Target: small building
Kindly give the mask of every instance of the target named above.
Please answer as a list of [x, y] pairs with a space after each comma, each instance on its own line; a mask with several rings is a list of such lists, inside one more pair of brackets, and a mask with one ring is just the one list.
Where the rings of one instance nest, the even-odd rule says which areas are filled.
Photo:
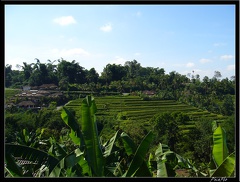
[[24, 108], [34, 108], [35, 106], [35, 104], [31, 101], [23, 101], [19, 103], [18, 106]]
[[36, 93], [46, 96], [50, 94], [50, 92], [45, 90], [40, 90]]
[[37, 90], [33, 90], [33, 89], [28, 92], [30, 93], [37, 93], [39, 91]]
[[55, 92], [57, 93], [54, 93], [48, 96], [54, 98], [61, 97], [64, 95], [60, 92]]
[[40, 88], [38, 86], [34, 86], [30, 88], [33, 90], [38, 90]]
[[130, 93], [122, 93], [123, 96], [127, 96], [131, 94]]
[[43, 90], [54, 90], [58, 88], [55, 84], [44, 84], [38, 87], [40, 88], [38, 89]]
[[151, 91], [145, 90], [147, 91], [143, 91], [142, 93], [149, 96], [154, 96], [156, 94], [155, 91]]
[[27, 91], [31, 89], [31, 86], [27, 85], [25, 86], [23, 86], [22, 89], [23, 91]]

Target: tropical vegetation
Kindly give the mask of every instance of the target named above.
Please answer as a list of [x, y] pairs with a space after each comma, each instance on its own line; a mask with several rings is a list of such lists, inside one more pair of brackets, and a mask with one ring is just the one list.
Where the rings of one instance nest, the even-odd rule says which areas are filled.
[[[226, 134], [222, 127], [215, 122], [212, 123], [213, 137], [213, 144], [211, 162], [206, 171], [202, 171], [196, 168], [190, 160], [184, 158], [173, 151], [166, 145], [159, 143], [154, 154], [148, 152], [154, 136], [153, 132], [149, 131], [138, 146], [125, 132], [118, 130], [113, 137], [103, 144], [97, 130], [96, 114], [97, 108], [94, 98], [88, 95], [82, 102], [81, 111], [81, 120], [76, 120], [74, 116], [69, 110], [64, 107], [61, 114], [61, 118], [69, 128], [68, 139], [71, 139], [73, 146], [72, 151], [68, 152], [66, 144], [62, 144], [58, 142], [53, 138], [44, 141], [40, 138], [44, 131], [42, 130], [39, 134], [35, 135], [23, 130], [19, 136], [16, 144], [5, 144], [5, 173], [6, 177], [94, 177], [172, 177], [176, 176], [176, 169], [188, 169], [189, 175], [197, 176], [222, 177], [220, 176], [231, 177], [235, 176], [235, 151], [229, 155], [226, 140]], [[47, 152], [39, 149], [41, 144], [50, 146]], [[20, 164], [21, 160], [25, 161]]]
[[[128, 61], [123, 65], [107, 64], [100, 76], [93, 67], [89, 70], [82, 67], [75, 61], [71, 62], [61, 59], [45, 64], [36, 59], [36, 63], [19, 65], [20, 70], [13, 70], [11, 65], [5, 65], [5, 103], [12, 103], [5, 108], [5, 177], [12, 177], [217, 177], [222, 176], [231, 177], [235, 176], [235, 111], [236, 107], [235, 88], [235, 77], [221, 79], [220, 71], [215, 71], [213, 78], [205, 77], [201, 80], [199, 75], [195, 75], [194, 71], [185, 76], [173, 71], [166, 75], [164, 68], [143, 67], [136, 60]], [[39, 102], [46, 106], [39, 109], [24, 109], [17, 106], [21, 99], [15, 95], [22, 92], [22, 87], [26, 85], [33, 87], [51, 83], [56, 85], [63, 94], [59, 99], [43, 97]]]

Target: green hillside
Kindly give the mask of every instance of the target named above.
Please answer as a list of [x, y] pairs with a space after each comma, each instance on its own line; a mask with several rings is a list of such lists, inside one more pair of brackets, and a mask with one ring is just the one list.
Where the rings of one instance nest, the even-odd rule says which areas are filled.
[[[104, 97], [94, 97], [97, 105], [97, 114], [96, 112], [97, 119], [104, 118], [110, 122], [113, 129], [117, 126], [123, 129], [127, 130], [131, 130], [131, 127], [137, 128], [138, 127], [142, 127], [147, 130], [151, 129], [151, 125], [149, 121], [155, 114], [165, 112], [172, 112], [177, 111], [185, 113], [190, 116], [191, 120], [185, 125], [179, 126], [185, 134], [190, 129], [194, 127], [194, 120], [203, 117], [211, 118], [212, 120], [216, 120], [220, 122], [225, 118], [224, 116], [211, 113], [210, 112], [201, 110], [195, 107], [180, 103], [173, 100], [146, 101], [142, 100], [139, 96], [106, 96]], [[82, 99], [73, 100], [66, 104], [66, 107], [75, 111], [76, 113], [76, 117], [79, 118], [81, 117], [81, 113], [80, 109]], [[109, 131], [107, 132], [111, 133], [113, 132]]]
[[21, 93], [21, 89], [15, 89], [5, 88], [5, 92], [4, 95], [5, 99], [11, 98], [12, 97], [16, 95], [17, 94]]

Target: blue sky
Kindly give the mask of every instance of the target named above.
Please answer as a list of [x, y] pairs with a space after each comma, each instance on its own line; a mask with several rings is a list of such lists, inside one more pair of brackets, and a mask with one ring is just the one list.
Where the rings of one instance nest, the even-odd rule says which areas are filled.
[[17, 64], [22, 65], [23, 62], [31, 63], [35, 63], [37, 58], [43, 63], [47, 63], [48, 59], [52, 61], [62, 58], [69, 61], [76, 60], [84, 68], [89, 69], [93, 67], [100, 73], [107, 64], [123, 64], [127, 61], [137, 60], [144, 67], [155, 67], [164, 68], [166, 74], [173, 71], [186, 75], [194, 70], [194, 74], [199, 74], [201, 79], [205, 76], [212, 78], [215, 71], [220, 71], [223, 79], [235, 75], [235, 5], [5, 5], [5, 64], [11, 64], [14, 70]]

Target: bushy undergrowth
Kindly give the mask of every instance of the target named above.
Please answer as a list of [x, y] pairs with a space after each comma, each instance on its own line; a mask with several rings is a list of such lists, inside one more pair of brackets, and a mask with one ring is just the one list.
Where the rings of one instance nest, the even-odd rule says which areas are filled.
[[[154, 125], [150, 122], [154, 115], [168, 112], [172, 113], [176, 111], [188, 117], [177, 123], [178, 127], [178, 131], [180, 135], [175, 146], [176, 150], [183, 155], [185, 150], [189, 149], [186, 156], [197, 157], [194, 151], [201, 152], [197, 148], [193, 148], [193, 144], [186, 144], [186, 141], [192, 140], [195, 137], [190, 137], [190, 134], [194, 132], [197, 127], [196, 123], [199, 123], [199, 120], [204, 117], [208, 121], [216, 120], [222, 122], [226, 125], [230, 125], [234, 121], [225, 121], [226, 116], [219, 115], [200, 110], [194, 107], [179, 103], [173, 100], [145, 101], [141, 100], [141, 98], [137, 96], [108, 96], [104, 97], [97, 97], [95, 98], [98, 109], [96, 113], [98, 127], [98, 131], [103, 141], [107, 141], [119, 128], [129, 133], [136, 143], [140, 142], [141, 137], [148, 131], [152, 129]], [[33, 130], [37, 128], [47, 128], [45, 135], [48, 136], [53, 135], [58, 139], [60, 139], [60, 132], [64, 126], [60, 117], [61, 110], [58, 111], [53, 108], [51, 109], [44, 109], [38, 112], [26, 111], [22, 110], [21, 113], [17, 113], [11, 114], [11, 112], [6, 112], [6, 129], [5, 131], [6, 141], [10, 142], [15, 140], [15, 128]], [[66, 106], [77, 119], [81, 118], [81, 113], [80, 104], [83, 100], [80, 98], [75, 100], [71, 100]], [[231, 135], [228, 139], [230, 144], [229, 148], [233, 151], [234, 136]], [[160, 137], [156, 136], [155, 139], [162, 140], [159, 142], [167, 142], [167, 138], [164, 134]], [[194, 139], [198, 139], [202, 138], [200, 133]], [[227, 126], [229, 131], [233, 130], [232, 126]]]

